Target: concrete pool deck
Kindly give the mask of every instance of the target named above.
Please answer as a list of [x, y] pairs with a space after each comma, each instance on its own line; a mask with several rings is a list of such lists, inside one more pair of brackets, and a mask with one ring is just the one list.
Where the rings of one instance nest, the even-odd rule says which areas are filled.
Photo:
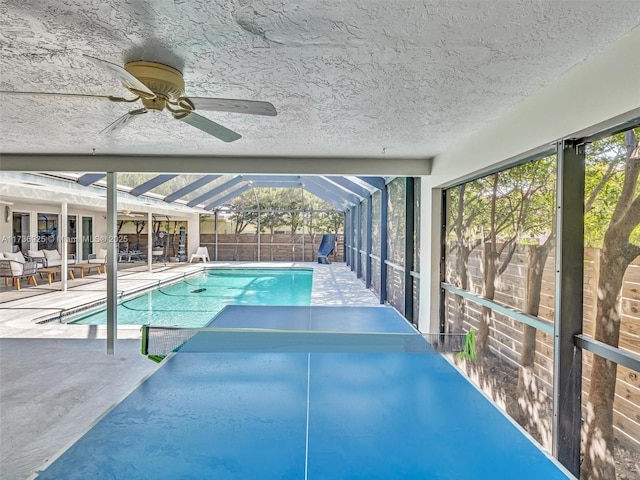
[[[28, 478], [88, 430], [96, 421], [121, 400], [159, 366], [139, 354], [139, 328], [135, 326], [119, 326], [115, 355], [106, 355], [106, 329], [102, 326], [64, 324], [57, 321], [36, 323], [71, 308], [102, 300], [106, 294], [106, 276], [102, 274], [69, 281], [68, 292], [59, 291], [59, 283], [23, 288], [19, 293], [11, 288], [0, 288], [0, 480], [13, 480]], [[297, 262], [262, 263], [234, 262], [214, 262], [210, 266], [281, 267], [299, 267], [314, 268], [311, 305], [379, 305], [378, 299], [344, 263], [325, 265]], [[148, 273], [146, 266], [133, 267], [118, 272], [118, 287], [124, 295], [163, 283], [175, 281], [203, 269], [203, 264], [169, 264]]]

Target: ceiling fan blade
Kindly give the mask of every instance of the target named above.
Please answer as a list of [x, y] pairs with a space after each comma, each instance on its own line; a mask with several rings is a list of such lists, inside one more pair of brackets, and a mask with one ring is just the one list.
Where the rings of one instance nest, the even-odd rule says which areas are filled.
[[195, 113], [192, 112], [187, 115], [179, 119], [225, 142], [232, 142], [241, 138], [241, 135], [208, 119]]
[[262, 101], [241, 100], [233, 99], [211, 98], [199, 98], [189, 97], [195, 106], [196, 110], [213, 111], [218, 111], [258, 115], [276, 116], [277, 112], [275, 108], [271, 103]]
[[142, 109], [135, 110], [128, 112], [113, 122], [100, 132], [100, 134], [109, 134], [121, 129], [135, 118], [141, 114], [147, 113], [146, 109], [142, 108]]
[[153, 92], [140, 81], [122, 67], [113, 63], [87, 55], [83, 55], [88, 59], [122, 83], [122, 85], [133, 93], [142, 97], [152, 99], [156, 96]]

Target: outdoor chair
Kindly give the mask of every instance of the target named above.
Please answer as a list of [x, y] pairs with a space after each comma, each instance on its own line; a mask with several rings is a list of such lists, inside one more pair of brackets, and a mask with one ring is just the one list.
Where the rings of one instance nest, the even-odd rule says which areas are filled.
[[[28, 250], [28, 257], [30, 261], [38, 263], [43, 265], [43, 267], [48, 268], [54, 267], [62, 265], [62, 258], [60, 254], [57, 250]], [[75, 264], [76, 260], [74, 254], [67, 254], [67, 265]]]
[[207, 247], [198, 247], [196, 252], [195, 253], [191, 255], [189, 263], [191, 263], [195, 259], [200, 259], [205, 262], [209, 262], [211, 261], [209, 256]]
[[20, 279], [24, 278], [28, 278], [28, 282], [33, 282], [34, 286], [37, 286], [35, 275], [37, 272], [37, 262], [27, 262], [21, 252], [15, 253], [0, 253], [0, 277], [5, 278], [5, 286], [8, 286], [10, 278], [17, 290], [20, 290]]
[[100, 266], [106, 265], [107, 259], [107, 249], [99, 249], [98, 254], [89, 254], [88, 257], [87, 263], [97, 266], [99, 273], [100, 271]]

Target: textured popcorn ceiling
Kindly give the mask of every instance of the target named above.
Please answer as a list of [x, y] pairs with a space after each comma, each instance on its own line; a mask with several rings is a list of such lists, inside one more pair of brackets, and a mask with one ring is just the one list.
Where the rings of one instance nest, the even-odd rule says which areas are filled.
[[155, 61], [174, 66], [184, 73], [187, 95], [263, 100], [273, 102], [279, 113], [276, 118], [209, 112], [202, 114], [244, 135], [242, 139], [228, 145], [164, 114], [145, 114], [113, 136], [98, 136], [101, 129], [133, 107], [100, 99], [0, 94], [0, 148], [2, 153], [75, 153], [154, 154], [336, 156], [423, 158], [433, 156], [498, 116], [590, 56], [607, 47], [640, 23], [640, 2], [636, 0], [597, 1], [521, 0], [501, 1], [285, 0], [4, 0], [0, 5], [0, 90], [125, 95], [126, 91], [83, 57], [83, 53], [121, 64], [135, 60]]

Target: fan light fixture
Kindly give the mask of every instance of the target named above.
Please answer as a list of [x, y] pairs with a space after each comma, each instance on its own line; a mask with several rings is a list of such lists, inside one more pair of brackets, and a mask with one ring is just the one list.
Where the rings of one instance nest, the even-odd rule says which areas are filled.
[[132, 75], [152, 92], [147, 91], [133, 87], [126, 87], [137, 96], [133, 99], [110, 96], [109, 100], [116, 102], [134, 102], [140, 99], [146, 110], [163, 111], [166, 107], [176, 118], [187, 115], [195, 109], [193, 103], [185, 97], [183, 97], [185, 85], [182, 75], [179, 71], [169, 66], [152, 62], [139, 61], [127, 63], [123, 68]]
[[239, 134], [200, 115], [195, 113], [195, 109], [272, 116], [278, 115], [274, 107], [270, 102], [213, 98], [189, 98], [184, 95], [185, 85], [182, 73], [175, 68], [159, 63], [144, 61], [136, 61], [128, 63], [124, 67], [90, 56], [84, 55], [93, 63], [120, 81], [135, 97], [130, 99], [114, 96], [106, 97], [113, 102], [133, 103], [141, 100], [143, 107], [130, 111], [105, 128], [101, 133], [110, 133], [121, 128], [139, 115], [153, 111], [168, 110], [174, 117], [225, 142], [232, 142], [241, 138]]

